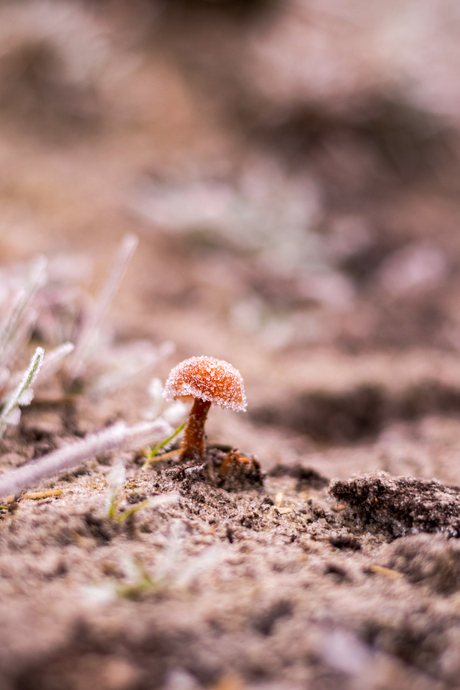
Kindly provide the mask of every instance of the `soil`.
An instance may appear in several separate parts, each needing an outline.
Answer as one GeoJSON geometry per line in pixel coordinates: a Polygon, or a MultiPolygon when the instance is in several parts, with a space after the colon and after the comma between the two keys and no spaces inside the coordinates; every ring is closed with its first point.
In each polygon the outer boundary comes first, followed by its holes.
{"type": "MultiPolygon", "coordinates": [[[[144,471],[142,449],[103,454],[4,501],[0,514],[0,690],[276,690],[437,690],[460,687],[460,453],[459,186],[458,129],[432,109],[407,103],[393,88],[383,93],[380,73],[363,72],[360,50],[348,52],[347,30],[359,46],[360,24],[349,24],[323,59],[340,66],[340,41],[347,42],[347,79],[334,88],[291,97],[283,60],[273,60],[298,25],[299,3],[281,10],[278,2],[117,2],[57,3],[51,14],[42,2],[0,3],[0,23],[10,40],[7,58],[0,57],[0,158],[5,175],[0,176],[0,268],[42,254],[72,261],[85,295],[98,292],[124,233],[136,231],[141,241],[107,319],[116,346],[138,339],[174,343],[177,350],[151,373],[164,381],[170,368],[186,357],[205,354],[228,360],[243,373],[248,401],[248,413],[210,408],[205,457],[185,462],[161,456],[144,471]],[[254,228],[274,226],[260,243],[247,244],[244,207],[230,231],[220,231],[195,211],[221,194],[223,185],[237,205],[241,189],[258,190],[264,208],[281,188],[282,207],[254,212],[254,228]],[[126,463],[127,477],[115,517],[108,517],[108,474],[118,458],[126,463]],[[180,230],[160,209],[154,218],[138,210],[146,190],[169,200],[168,213],[192,216],[180,230]],[[295,199],[300,214],[311,195],[312,211],[300,235],[290,234],[291,217],[281,215],[295,199]],[[76,54],[97,62],[101,45],[107,52],[98,72],[85,79],[71,68],[76,54]],[[145,500],[171,491],[178,500],[169,506],[141,507],[145,500]],[[306,267],[306,242],[320,247],[321,269],[306,267]],[[94,261],[93,279],[85,275],[88,256],[94,261]]],[[[60,378],[37,390],[34,400],[0,442],[0,472],[6,473],[118,420],[141,421],[149,403],[146,377],[96,401],[85,388],[64,397],[60,378]]],[[[30,345],[51,346],[45,329],[35,329],[30,345]]],[[[332,19],[323,15],[302,30],[318,31],[332,19]]],[[[290,51],[290,65],[309,61],[290,51]]]]}

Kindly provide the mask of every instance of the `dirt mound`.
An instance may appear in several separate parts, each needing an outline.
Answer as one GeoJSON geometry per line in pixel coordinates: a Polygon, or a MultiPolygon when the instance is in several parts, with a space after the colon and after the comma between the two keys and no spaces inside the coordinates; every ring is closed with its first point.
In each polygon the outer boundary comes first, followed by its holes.
{"type": "Polygon", "coordinates": [[[337,500],[346,504],[355,517],[360,528],[394,538],[411,534],[443,532],[453,537],[460,537],[460,488],[444,486],[441,482],[405,477],[394,478],[382,471],[346,481],[336,480],[331,482],[330,492],[337,500]]]}

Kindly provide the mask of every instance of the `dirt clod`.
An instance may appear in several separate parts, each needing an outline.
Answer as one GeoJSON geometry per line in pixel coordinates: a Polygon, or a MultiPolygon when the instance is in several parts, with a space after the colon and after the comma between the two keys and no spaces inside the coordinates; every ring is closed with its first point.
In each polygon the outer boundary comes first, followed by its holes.
{"type": "Polygon", "coordinates": [[[460,589],[460,543],[454,539],[449,539],[445,534],[434,537],[426,535],[401,538],[391,545],[387,562],[387,566],[404,574],[410,582],[420,585],[426,585],[438,594],[449,595],[460,589]]]}
{"type": "Polygon", "coordinates": [[[329,492],[338,500],[346,504],[361,529],[381,534],[390,539],[411,534],[442,532],[456,538],[460,536],[460,488],[446,486],[434,480],[427,480],[408,477],[392,477],[383,471],[347,480],[332,480],[329,492]]]}
{"type": "Polygon", "coordinates": [[[360,541],[355,537],[351,535],[337,535],[330,538],[331,545],[339,549],[357,551],[361,549],[360,541]]]}

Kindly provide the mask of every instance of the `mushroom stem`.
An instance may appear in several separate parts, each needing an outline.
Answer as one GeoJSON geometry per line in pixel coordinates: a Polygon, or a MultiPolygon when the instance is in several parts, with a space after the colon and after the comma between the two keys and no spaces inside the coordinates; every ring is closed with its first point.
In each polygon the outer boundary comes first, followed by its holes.
{"type": "Polygon", "coordinates": [[[208,412],[211,405],[211,401],[205,401],[199,398],[195,398],[188,419],[184,432],[181,448],[181,459],[196,457],[202,457],[204,452],[204,427],[208,412]]]}

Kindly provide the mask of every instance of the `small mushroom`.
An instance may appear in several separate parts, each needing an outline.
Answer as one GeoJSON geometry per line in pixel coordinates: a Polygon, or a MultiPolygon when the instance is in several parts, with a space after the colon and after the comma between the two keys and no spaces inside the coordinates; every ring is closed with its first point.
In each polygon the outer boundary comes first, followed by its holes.
{"type": "Polygon", "coordinates": [[[204,451],[204,426],[210,406],[213,403],[223,408],[239,411],[246,409],[246,400],[243,381],[240,372],[226,361],[204,356],[190,358],[182,362],[172,369],[166,382],[163,395],[168,400],[193,396],[194,400],[185,429],[181,449],[181,458],[202,458],[204,451]]]}

